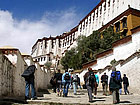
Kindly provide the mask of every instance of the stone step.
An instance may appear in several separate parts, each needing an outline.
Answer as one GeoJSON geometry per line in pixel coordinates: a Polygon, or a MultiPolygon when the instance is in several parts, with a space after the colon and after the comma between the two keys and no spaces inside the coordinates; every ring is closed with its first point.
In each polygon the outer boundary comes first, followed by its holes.
{"type": "MultiPolygon", "coordinates": [[[[57,93],[51,93],[52,90],[47,90],[49,91],[49,95],[48,93],[44,94],[42,93],[44,92],[41,92],[42,96],[38,96],[38,99],[34,100],[27,100],[27,103],[23,103],[17,102],[12,101],[11,103],[6,103],[6,101],[3,102],[2,99],[0,105],[91,105],[95,104],[100,105],[112,105],[112,95],[104,96],[102,91],[99,91],[97,94],[97,96],[95,100],[94,98],[92,103],[89,103],[88,101],[88,97],[87,90],[85,89],[78,89],[77,94],[78,95],[74,95],[73,92],[74,91],[69,89],[68,97],[59,97],[55,94],[57,93]]],[[[125,105],[123,104],[130,105],[140,105],[140,95],[130,94],[131,95],[126,95],[122,94],[121,96],[120,94],[120,101],[122,101],[118,104],[121,105],[125,105]]],[[[7,102],[9,102],[8,100],[7,102]]]]}

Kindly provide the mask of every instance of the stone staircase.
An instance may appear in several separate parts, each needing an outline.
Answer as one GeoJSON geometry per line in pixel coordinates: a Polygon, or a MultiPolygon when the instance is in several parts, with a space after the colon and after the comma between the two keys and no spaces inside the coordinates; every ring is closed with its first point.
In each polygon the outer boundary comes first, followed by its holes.
{"type": "MultiPolygon", "coordinates": [[[[57,93],[52,93],[52,91],[53,90],[49,89],[49,93],[45,92],[40,92],[37,100],[26,100],[28,101],[20,100],[16,99],[16,100],[9,99],[8,101],[8,99],[2,100],[0,101],[0,105],[90,105],[94,104],[95,105],[95,104],[102,105],[111,105],[112,103],[112,95],[104,96],[102,91],[100,89],[97,94],[97,98],[95,99],[93,99],[93,103],[89,103],[88,101],[88,97],[87,90],[85,89],[78,89],[77,94],[78,95],[74,95],[73,92],[74,91],[69,89],[69,92],[68,97],[59,97],[55,94],[57,93]]],[[[120,97],[121,103],[120,101],[119,105],[125,105],[123,104],[130,105],[140,105],[140,95],[133,95],[135,94],[125,95],[124,94],[120,95],[120,97]]]]}

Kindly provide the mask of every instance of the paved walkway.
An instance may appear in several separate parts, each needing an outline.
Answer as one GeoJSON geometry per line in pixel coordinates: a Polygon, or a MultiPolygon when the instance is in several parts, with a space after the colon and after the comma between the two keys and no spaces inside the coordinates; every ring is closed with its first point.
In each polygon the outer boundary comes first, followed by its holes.
{"type": "MultiPolygon", "coordinates": [[[[51,91],[51,94],[45,94],[41,97],[37,97],[39,98],[36,100],[28,100],[28,103],[31,104],[35,104],[50,105],[72,105],[70,104],[79,105],[83,105],[96,104],[100,105],[98,104],[112,104],[112,95],[107,96],[101,95],[103,94],[102,92],[98,92],[97,94],[97,98],[92,100],[94,101],[91,103],[88,102],[88,96],[87,91],[82,89],[82,90],[79,89],[77,93],[77,95],[75,95],[73,94],[73,90],[69,90],[69,92],[68,97],[59,97],[55,94],[57,93],[52,93],[51,91]]],[[[121,96],[120,94],[120,101],[119,105],[122,104],[138,105],[140,105],[140,95],[130,94],[131,95],[126,95],[122,94],[121,96]]]]}

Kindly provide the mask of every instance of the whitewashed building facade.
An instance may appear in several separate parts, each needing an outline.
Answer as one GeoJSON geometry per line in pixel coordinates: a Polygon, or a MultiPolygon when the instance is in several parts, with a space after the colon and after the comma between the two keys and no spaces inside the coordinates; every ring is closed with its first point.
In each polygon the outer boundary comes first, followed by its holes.
{"type": "Polygon", "coordinates": [[[64,57],[65,52],[73,47],[77,46],[76,42],[76,38],[81,35],[89,36],[94,30],[98,30],[102,31],[103,30],[109,26],[113,26],[114,27],[114,31],[119,32],[117,31],[121,32],[127,36],[132,34],[130,30],[140,25],[140,0],[101,0],[98,5],[79,22],[79,24],[68,32],[63,34],[59,36],[46,38],[46,37],[37,40],[37,42],[33,45],[31,54],[34,60],[39,62],[42,65],[50,60],[55,67],[60,64],[60,60],[63,55],[64,57]]]}

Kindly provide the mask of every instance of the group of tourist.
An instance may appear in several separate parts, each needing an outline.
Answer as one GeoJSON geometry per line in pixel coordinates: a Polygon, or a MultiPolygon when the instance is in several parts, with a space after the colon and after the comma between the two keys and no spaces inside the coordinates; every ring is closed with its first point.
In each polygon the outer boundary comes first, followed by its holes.
{"type": "MultiPolygon", "coordinates": [[[[123,81],[124,90],[125,94],[129,94],[129,92],[127,88],[129,86],[129,82],[127,77],[125,73],[123,78],[121,78],[121,73],[114,68],[112,70],[111,76],[112,77],[108,78],[108,74],[107,76],[105,72],[101,77],[101,81],[103,89],[103,95],[109,95],[107,90],[109,85],[109,91],[113,96],[113,104],[118,103],[120,102],[119,95],[120,94],[121,94],[122,83],[123,81]],[[118,92],[120,91],[120,93],[118,92]]],[[[58,70],[51,79],[50,82],[51,83],[53,87],[53,91],[59,96],[67,97],[68,93],[68,91],[69,87],[73,88],[74,92],[74,95],[78,94],[77,93],[78,85],[81,89],[80,81],[80,77],[79,79],[78,75],[74,74],[71,75],[68,71],[69,70],[65,70],[65,73],[62,74],[60,70],[58,70]]],[[[97,74],[97,70],[92,70],[92,68],[88,68],[88,72],[85,73],[84,77],[85,85],[87,89],[88,92],[89,102],[93,102],[93,97],[95,100],[97,93],[97,88],[99,84],[99,77],[97,74]]],[[[25,91],[25,98],[26,100],[29,99],[29,95],[30,85],[32,89],[31,93],[33,101],[35,99],[37,99],[34,84],[34,74],[36,69],[35,65],[31,65],[26,69],[22,75],[25,79],[26,84],[25,91]]]]}
{"type": "Polygon", "coordinates": [[[67,71],[69,70],[65,70],[65,72],[66,73],[62,74],[59,69],[58,72],[54,74],[54,75],[50,81],[51,85],[52,83],[53,88],[53,92],[57,93],[58,96],[62,96],[62,91],[63,93],[63,97],[67,97],[69,86],[72,90],[73,87],[74,92],[74,96],[75,94],[76,96],[78,85],[80,89],[81,88],[80,81],[80,77],[79,79],[78,75],[74,74],[72,75],[67,71]]]}

